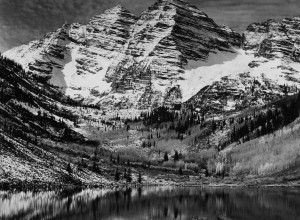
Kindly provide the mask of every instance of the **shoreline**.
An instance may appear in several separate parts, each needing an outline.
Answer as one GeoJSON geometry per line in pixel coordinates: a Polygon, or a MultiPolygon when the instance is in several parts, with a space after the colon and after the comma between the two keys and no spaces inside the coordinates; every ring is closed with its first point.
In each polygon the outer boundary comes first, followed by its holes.
{"type": "Polygon", "coordinates": [[[7,183],[0,183],[0,191],[45,191],[68,190],[73,190],[100,189],[112,189],[116,190],[126,188],[131,188],[154,187],[166,187],[191,188],[251,188],[300,188],[300,183],[279,183],[257,184],[251,184],[246,182],[242,183],[232,183],[228,184],[224,183],[213,183],[215,182],[208,183],[190,184],[187,182],[183,184],[181,183],[158,184],[156,183],[141,183],[143,184],[135,183],[120,183],[102,184],[85,184],[81,185],[71,184],[65,184],[41,183],[19,182],[11,184],[7,183]]]}

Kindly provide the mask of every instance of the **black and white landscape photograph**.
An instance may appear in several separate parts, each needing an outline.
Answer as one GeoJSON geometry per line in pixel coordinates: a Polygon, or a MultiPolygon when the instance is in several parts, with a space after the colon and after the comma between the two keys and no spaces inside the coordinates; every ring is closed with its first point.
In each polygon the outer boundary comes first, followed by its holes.
{"type": "Polygon", "coordinates": [[[0,220],[300,220],[300,0],[0,0],[0,220]]]}

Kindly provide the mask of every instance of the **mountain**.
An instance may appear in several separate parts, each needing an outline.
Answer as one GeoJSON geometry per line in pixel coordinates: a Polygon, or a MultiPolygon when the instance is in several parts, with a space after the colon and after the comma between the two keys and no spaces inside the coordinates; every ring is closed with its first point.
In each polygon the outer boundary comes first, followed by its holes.
{"type": "Polygon", "coordinates": [[[91,102],[95,99],[88,99],[94,94],[99,95],[110,88],[110,84],[105,81],[105,75],[112,59],[120,52],[128,37],[130,26],[134,24],[136,18],[122,7],[117,7],[107,11],[102,15],[92,18],[88,25],[74,24],[66,24],[61,28],[46,35],[44,39],[32,42],[27,45],[19,47],[7,52],[6,56],[14,59],[23,65],[26,70],[42,78],[50,84],[61,87],[64,93],[76,100],[87,99],[86,102],[91,102]]]}
{"type": "Polygon", "coordinates": [[[299,16],[292,18],[286,18],[282,21],[268,20],[266,22],[258,23],[251,24],[247,29],[243,36],[244,42],[244,49],[249,53],[253,53],[257,57],[263,57],[269,59],[281,58],[290,59],[295,62],[299,62],[299,50],[300,44],[299,37],[300,29],[299,31],[300,20],[299,16]]]}
{"type": "Polygon", "coordinates": [[[57,87],[51,86],[40,80],[33,75],[25,72],[20,65],[0,55],[0,153],[0,187],[10,184],[11,186],[20,187],[19,183],[22,182],[26,184],[31,183],[44,186],[74,183],[95,183],[106,182],[105,178],[84,168],[80,170],[74,170],[71,179],[68,175],[67,167],[70,162],[70,158],[83,157],[88,157],[87,153],[83,153],[76,150],[76,146],[86,145],[86,150],[89,148],[94,148],[95,143],[88,142],[83,135],[76,131],[82,130],[76,124],[80,116],[80,108],[77,107],[77,103],[65,97],[57,87]]]}
{"type": "MultiPolygon", "coordinates": [[[[241,161],[231,164],[230,154],[226,154],[240,144],[282,130],[299,117],[300,97],[293,95],[299,92],[300,82],[299,41],[300,19],[296,17],[278,21],[270,20],[260,23],[251,24],[241,36],[226,26],[218,25],[202,11],[182,0],[159,0],[138,18],[122,6],[118,6],[90,19],[88,24],[65,24],[60,28],[49,33],[44,38],[10,50],[0,57],[0,139],[0,148],[4,155],[0,161],[0,172],[5,173],[6,182],[13,180],[24,181],[24,176],[29,175],[32,182],[42,173],[46,174],[41,179],[63,183],[73,182],[98,185],[103,181],[107,183],[120,178],[120,171],[124,165],[134,168],[134,179],[141,170],[150,183],[159,183],[162,179],[174,183],[165,173],[176,173],[178,168],[184,166],[186,175],[212,175],[231,170],[241,161]],[[12,173],[8,172],[11,161],[15,161],[12,173]],[[25,168],[20,165],[26,163],[25,168]]],[[[211,180],[203,179],[203,183],[211,180]]]]}
{"type": "Polygon", "coordinates": [[[117,108],[129,108],[133,107],[146,108],[152,106],[170,103],[177,103],[187,100],[199,91],[199,86],[193,83],[193,76],[204,74],[194,72],[195,68],[208,60],[210,55],[221,54],[236,54],[236,47],[240,47],[241,39],[240,35],[225,26],[219,26],[203,12],[186,2],[179,0],[162,0],[153,5],[138,18],[121,6],[108,10],[102,14],[91,19],[87,25],[75,24],[66,24],[61,28],[46,35],[45,38],[7,51],[4,55],[20,63],[28,71],[42,78],[51,84],[61,87],[65,94],[76,100],[80,100],[86,103],[117,108]]]}
{"type": "Polygon", "coordinates": [[[240,54],[221,64],[211,65],[205,69],[212,74],[216,74],[219,72],[227,72],[220,80],[217,80],[203,88],[198,94],[190,99],[189,102],[208,111],[209,109],[219,112],[238,109],[244,109],[252,106],[263,105],[272,101],[297,93],[300,81],[299,44],[298,36],[300,31],[300,19],[296,17],[294,18],[287,18],[282,21],[269,20],[265,22],[251,24],[243,34],[242,39],[242,50],[240,54]]]}

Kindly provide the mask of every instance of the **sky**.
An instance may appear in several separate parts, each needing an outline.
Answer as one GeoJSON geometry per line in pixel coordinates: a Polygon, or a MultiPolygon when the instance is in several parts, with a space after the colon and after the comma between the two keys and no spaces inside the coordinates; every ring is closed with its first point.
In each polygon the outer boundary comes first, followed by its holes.
{"type": "MultiPolygon", "coordinates": [[[[85,23],[92,17],[101,13],[105,10],[121,4],[134,14],[139,15],[157,0],[0,0],[0,52],[3,52],[13,47],[23,44],[28,43],[29,41],[42,38],[48,32],[58,28],[67,22],[70,23],[74,22],[85,23]]],[[[254,22],[261,22],[270,19],[282,19],[286,17],[300,16],[300,0],[186,0],[196,6],[201,10],[205,12],[219,24],[224,24],[241,33],[246,29],[248,25],[254,22]]]]}

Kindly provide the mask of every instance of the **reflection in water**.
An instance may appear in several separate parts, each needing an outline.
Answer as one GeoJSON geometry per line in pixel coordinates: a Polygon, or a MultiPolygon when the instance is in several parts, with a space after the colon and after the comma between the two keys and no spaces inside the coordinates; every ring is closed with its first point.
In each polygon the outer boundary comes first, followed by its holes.
{"type": "Polygon", "coordinates": [[[104,219],[108,220],[117,219],[127,220],[158,219],[164,219],[193,220],[200,219],[223,220],[235,219],[240,220],[255,219],[282,220],[280,219],[294,220],[299,219],[300,213],[299,206],[300,208],[300,189],[249,189],[237,188],[233,189],[227,188],[185,188],[163,187],[152,187],[154,188],[111,190],[89,190],[70,192],[63,191],[57,192],[24,192],[18,193],[0,192],[0,219],[70,219],[74,220],[93,219],[104,219]]]}

